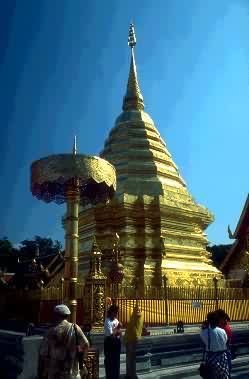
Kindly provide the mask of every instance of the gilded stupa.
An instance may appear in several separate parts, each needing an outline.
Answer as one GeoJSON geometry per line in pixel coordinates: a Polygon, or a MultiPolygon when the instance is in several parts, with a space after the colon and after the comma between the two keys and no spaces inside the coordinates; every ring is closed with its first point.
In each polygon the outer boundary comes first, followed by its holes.
{"type": "Polygon", "coordinates": [[[89,259],[89,252],[94,234],[103,253],[103,270],[107,276],[113,254],[113,239],[116,232],[120,237],[120,260],[124,267],[124,285],[134,285],[142,290],[145,286],[161,287],[163,274],[167,277],[169,286],[213,286],[213,277],[222,278],[221,274],[213,264],[209,253],[206,249],[208,241],[204,232],[207,227],[214,219],[213,215],[204,207],[196,203],[188,191],[185,183],[165,144],[151,118],[144,110],[144,102],[138,82],[134,51],[136,40],[133,24],[130,24],[128,43],[131,50],[131,60],[127,88],[123,101],[123,110],[116,120],[115,124],[108,137],[100,156],[107,160],[116,168],[117,180],[117,190],[113,199],[108,204],[81,208],[79,224],[80,247],[79,269],[83,279],[88,271],[89,259]]]}

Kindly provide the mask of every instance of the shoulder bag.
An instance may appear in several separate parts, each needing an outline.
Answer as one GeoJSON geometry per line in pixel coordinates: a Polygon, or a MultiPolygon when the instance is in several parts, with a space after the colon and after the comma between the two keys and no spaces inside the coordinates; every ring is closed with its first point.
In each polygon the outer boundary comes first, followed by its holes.
{"type": "Polygon", "coordinates": [[[77,329],[75,324],[74,323],[74,328],[76,343],[76,357],[78,361],[79,365],[79,367],[81,378],[86,378],[88,375],[88,370],[84,362],[84,352],[82,352],[79,345],[77,329]]]}

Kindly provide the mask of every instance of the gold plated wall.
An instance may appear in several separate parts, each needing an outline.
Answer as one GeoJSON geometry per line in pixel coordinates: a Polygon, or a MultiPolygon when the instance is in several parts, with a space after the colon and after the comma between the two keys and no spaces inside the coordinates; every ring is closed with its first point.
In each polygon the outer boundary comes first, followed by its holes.
{"type": "Polygon", "coordinates": [[[122,113],[117,120],[115,126],[106,142],[101,156],[108,160],[115,166],[117,175],[117,192],[114,199],[109,204],[80,210],[79,231],[81,245],[80,268],[83,278],[87,270],[87,260],[89,256],[84,252],[89,252],[89,243],[94,234],[103,253],[103,270],[107,272],[111,253],[113,236],[117,231],[120,236],[121,261],[125,268],[125,283],[139,285],[141,292],[144,285],[161,285],[161,278],[164,273],[172,286],[194,286],[198,285],[210,286],[214,276],[222,277],[220,273],[213,265],[206,247],[208,241],[204,232],[205,228],[213,221],[213,217],[207,209],[197,204],[189,193],[183,180],[167,149],[151,119],[144,111],[131,111],[122,113]]]}

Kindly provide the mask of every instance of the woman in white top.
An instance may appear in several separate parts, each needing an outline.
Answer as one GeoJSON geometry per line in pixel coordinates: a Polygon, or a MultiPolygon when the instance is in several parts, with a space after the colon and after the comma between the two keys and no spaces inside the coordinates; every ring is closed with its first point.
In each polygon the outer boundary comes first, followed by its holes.
{"type": "Polygon", "coordinates": [[[120,364],[121,342],[121,326],[117,318],[118,309],[119,309],[117,305],[112,305],[108,310],[104,325],[104,347],[105,363],[106,379],[118,379],[120,375],[120,364]]]}
{"type": "Polygon", "coordinates": [[[205,346],[205,352],[206,350],[205,359],[206,363],[208,367],[209,375],[205,378],[210,379],[230,379],[228,360],[227,355],[227,336],[225,331],[219,327],[219,321],[217,316],[215,312],[211,312],[213,313],[209,313],[207,317],[208,327],[203,329],[200,336],[205,346]]]}

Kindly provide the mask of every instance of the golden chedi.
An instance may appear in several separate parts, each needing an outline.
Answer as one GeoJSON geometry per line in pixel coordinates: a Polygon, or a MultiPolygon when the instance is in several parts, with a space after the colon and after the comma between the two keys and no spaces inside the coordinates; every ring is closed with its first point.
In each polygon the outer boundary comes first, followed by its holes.
{"type": "Polygon", "coordinates": [[[89,253],[94,233],[103,254],[103,271],[108,275],[113,257],[113,245],[115,233],[120,236],[120,260],[124,267],[124,284],[133,285],[142,291],[145,286],[161,286],[163,274],[167,276],[169,286],[213,286],[213,277],[221,278],[221,274],[214,266],[206,249],[207,241],[204,231],[214,218],[208,210],[195,202],[189,193],[176,165],[173,160],[152,119],[144,110],[144,102],[138,83],[134,53],[134,47],[136,43],[134,27],[130,24],[128,44],[131,48],[131,61],[126,94],[123,101],[123,111],[117,119],[100,155],[107,160],[116,168],[117,182],[117,190],[113,199],[107,204],[94,207],[90,206],[80,209],[79,232],[81,245],[79,267],[82,277],[86,276],[88,269],[89,253]]]}

